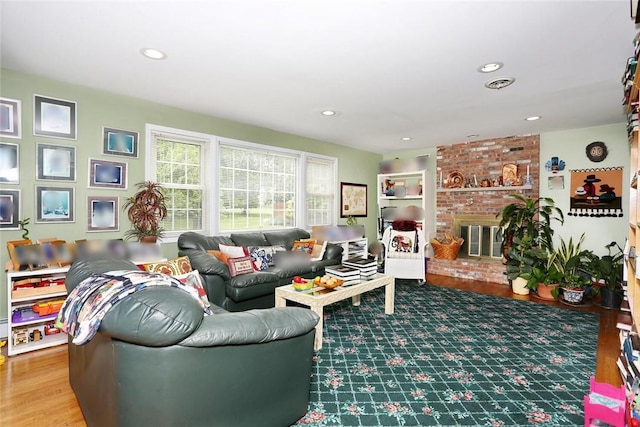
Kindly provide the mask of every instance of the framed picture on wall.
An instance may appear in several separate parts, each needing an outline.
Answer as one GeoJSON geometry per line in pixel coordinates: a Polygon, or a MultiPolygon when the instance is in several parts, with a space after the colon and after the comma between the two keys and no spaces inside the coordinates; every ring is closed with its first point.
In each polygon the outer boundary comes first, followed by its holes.
{"type": "Polygon", "coordinates": [[[42,223],[65,222],[75,222],[74,215],[74,187],[58,187],[36,186],[36,223],[42,223]]]}
{"type": "Polygon", "coordinates": [[[41,180],[76,181],[76,147],[41,143],[37,143],[37,170],[36,179],[41,180]]]}
{"type": "Polygon", "coordinates": [[[88,202],[87,231],[91,232],[114,231],[119,231],[118,205],[118,197],[112,197],[88,196],[88,202]]]}
{"type": "Polygon", "coordinates": [[[103,127],[103,153],[109,155],[113,155],[138,158],[138,133],[136,132],[116,129],[107,127],[103,127]]]}
{"type": "Polygon", "coordinates": [[[10,143],[0,143],[0,183],[9,184],[19,184],[19,145],[10,143]]]}
{"type": "Polygon", "coordinates": [[[77,138],[76,102],[66,100],[47,97],[39,95],[34,95],[34,135],[56,138],[75,139],[77,138]]]}
{"type": "Polygon", "coordinates": [[[22,126],[21,117],[21,100],[0,97],[0,136],[6,138],[11,138],[20,139],[22,126]]]}
{"type": "Polygon", "coordinates": [[[342,218],[351,216],[356,217],[367,217],[367,184],[343,183],[341,185],[341,205],[340,209],[342,218]]]}
{"type": "Polygon", "coordinates": [[[16,189],[17,190],[0,189],[0,229],[7,230],[19,230],[20,210],[20,190],[16,189]]]}
{"type": "Polygon", "coordinates": [[[91,158],[89,160],[89,188],[96,188],[127,189],[127,162],[116,162],[99,159],[91,158]]]}

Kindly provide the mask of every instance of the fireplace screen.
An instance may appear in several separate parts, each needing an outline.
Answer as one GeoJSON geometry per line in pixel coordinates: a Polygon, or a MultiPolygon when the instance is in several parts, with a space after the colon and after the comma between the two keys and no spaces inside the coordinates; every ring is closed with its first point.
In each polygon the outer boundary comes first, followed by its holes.
{"type": "Polygon", "coordinates": [[[501,248],[502,238],[499,227],[495,218],[482,216],[458,216],[454,218],[454,229],[457,235],[463,238],[464,242],[459,251],[458,257],[463,258],[467,257],[472,258],[486,258],[499,259],[502,257],[501,248]]]}

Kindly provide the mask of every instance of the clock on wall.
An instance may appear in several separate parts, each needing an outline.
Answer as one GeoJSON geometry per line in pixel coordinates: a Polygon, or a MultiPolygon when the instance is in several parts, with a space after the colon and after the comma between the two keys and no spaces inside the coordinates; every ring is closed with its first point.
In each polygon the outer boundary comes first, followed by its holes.
{"type": "Polygon", "coordinates": [[[591,143],[586,146],[586,154],[589,159],[593,162],[600,162],[604,160],[607,156],[608,152],[607,148],[604,142],[596,141],[591,143]]]}

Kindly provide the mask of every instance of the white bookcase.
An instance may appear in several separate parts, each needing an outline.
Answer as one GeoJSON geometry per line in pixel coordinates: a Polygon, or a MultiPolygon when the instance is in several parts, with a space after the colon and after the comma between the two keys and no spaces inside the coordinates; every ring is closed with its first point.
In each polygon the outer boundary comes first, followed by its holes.
{"type": "Polygon", "coordinates": [[[60,277],[65,277],[69,267],[56,267],[30,271],[16,271],[8,270],[7,275],[8,332],[8,352],[9,356],[67,343],[67,335],[62,332],[50,335],[45,335],[45,326],[50,322],[55,322],[58,313],[43,316],[39,316],[25,320],[14,319],[14,314],[19,310],[28,308],[38,303],[61,300],[66,298],[67,293],[64,285],[18,289],[14,290],[14,286],[17,282],[60,277]],[[14,343],[14,337],[22,332],[22,338],[26,330],[27,342],[14,343]],[[29,337],[36,330],[40,331],[40,339],[33,339],[29,337]]]}
{"type": "Polygon", "coordinates": [[[367,257],[368,253],[368,238],[358,238],[356,239],[345,240],[337,241],[329,241],[329,243],[340,245],[343,249],[342,257],[342,261],[354,257],[367,257]]]}

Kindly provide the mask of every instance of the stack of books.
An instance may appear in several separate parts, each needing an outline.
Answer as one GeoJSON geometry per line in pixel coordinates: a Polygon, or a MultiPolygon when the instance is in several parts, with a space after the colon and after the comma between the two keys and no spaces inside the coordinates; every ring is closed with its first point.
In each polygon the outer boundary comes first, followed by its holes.
{"type": "Polygon", "coordinates": [[[358,269],[343,265],[337,265],[325,267],[325,273],[329,276],[344,280],[345,282],[349,281],[358,280],[360,277],[360,272],[358,269]]]}
{"type": "Polygon", "coordinates": [[[349,258],[343,262],[343,266],[353,268],[358,270],[361,278],[369,278],[377,273],[377,261],[373,258],[349,258]]]}

